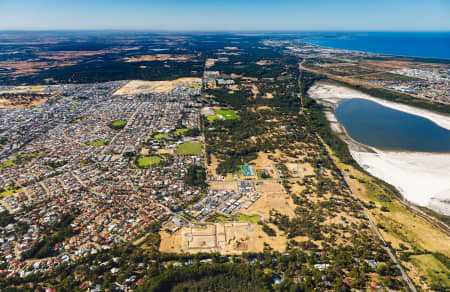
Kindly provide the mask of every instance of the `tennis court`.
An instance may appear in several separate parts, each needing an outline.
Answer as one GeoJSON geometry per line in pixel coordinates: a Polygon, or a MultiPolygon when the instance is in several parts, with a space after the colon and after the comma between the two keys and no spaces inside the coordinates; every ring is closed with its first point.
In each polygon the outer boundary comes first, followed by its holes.
{"type": "Polygon", "coordinates": [[[255,175],[255,171],[253,166],[251,165],[242,165],[241,167],[243,176],[253,176],[255,175]]]}

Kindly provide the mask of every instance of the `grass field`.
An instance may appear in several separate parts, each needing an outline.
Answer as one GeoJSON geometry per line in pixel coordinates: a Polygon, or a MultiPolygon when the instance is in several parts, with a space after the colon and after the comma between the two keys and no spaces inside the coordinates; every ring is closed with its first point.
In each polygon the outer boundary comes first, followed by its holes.
{"type": "Polygon", "coordinates": [[[153,137],[158,140],[159,140],[163,139],[168,138],[168,134],[158,134],[153,137]]]}
{"type": "Polygon", "coordinates": [[[208,115],[207,118],[209,121],[217,120],[221,120],[220,119],[218,116],[214,115],[208,115]]]}
{"type": "Polygon", "coordinates": [[[104,146],[108,144],[109,142],[108,140],[104,139],[100,140],[99,140],[89,143],[89,146],[104,146]]]}
{"type": "Polygon", "coordinates": [[[15,166],[16,164],[13,160],[9,160],[2,164],[0,164],[0,169],[7,168],[5,167],[15,166]]]}
{"type": "Polygon", "coordinates": [[[181,155],[200,155],[202,151],[201,144],[202,143],[194,142],[186,142],[184,143],[179,145],[178,148],[177,153],[181,155]]]}
{"type": "Polygon", "coordinates": [[[21,189],[22,188],[11,187],[7,187],[1,194],[0,192],[0,197],[6,197],[12,194],[20,191],[21,189]]]}
{"type": "Polygon", "coordinates": [[[38,152],[24,154],[20,154],[16,156],[12,159],[2,164],[0,164],[0,169],[1,169],[12,166],[19,165],[23,165],[27,164],[33,159],[37,157],[42,154],[42,151],[38,152]]]}
{"type": "Polygon", "coordinates": [[[189,88],[198,88],[201,86],[198,84],[190,84],[186,87],[189,88]]]}
{"type": "Polygon", "coordinates": [[[430,283],[437,284],[450,290],[450,270],[442,263],[438,260],[431,254],[424,254],[422,255],[416,255],[411,257],[411,261],[417,267],[424,271],[430,283]]]}
{"type": "Polygon", "coordinates": [[[261,220],[260,216],[256,215],[241,215],[238,217],[238,221],[247,221],[251,223],[257,223],[261,220]]]}
{"type": "Polygon", "coordinates": [[[187,129],[179,129],[175,130],[174,134],[177,135],[182,135],[187,131],[189,130],[187,129]]]}
{"type": "Polygon", "coordinates": [[[269,178],[271,178],[270,175],[266,174],[267,173],[263,170],[257,170],[256,172],[259,180],[271,179],[269,178]]]}
{"type": "Polygon", "coordinates": [[[118,121],[114,121],[109,124],[109,127],[116,130],[124,128],[127,123],[127,121],[121,120],[116,120],[118,121]]]}
{"type": "Polygon", "coordinates": [[[230,221],[230,218],[222,215],[220,215],[215,218],[217,222],[218,221],[230,221]]]}
{"type": "Polygon", "coordinates": [[[215,110],[216,114],[221,115],[224,119],[229,120],[239,119],[240,118],[236,115],[235,111],[231,110],[215,110]]]}
{"type": "Polygon", "coordinates": [[[138,167],[143,168],[147,168],[152,167],[157,165],[161,162],[161,158],[158,156],[143,156],[138,159],[137,162],[138,167]]]}

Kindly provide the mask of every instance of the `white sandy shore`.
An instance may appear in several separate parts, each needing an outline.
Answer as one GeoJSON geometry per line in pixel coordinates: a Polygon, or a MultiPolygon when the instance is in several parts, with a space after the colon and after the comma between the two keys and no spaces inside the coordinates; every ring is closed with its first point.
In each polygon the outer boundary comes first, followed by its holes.
{"type": "MultiPolygon", "coordinates": [[[[358,152],[352,151],[352,155],[357,162],[365,169],[373,175],[395,186],[408,200],[420,205],[425,206],[429,204],[431,198],[436,197],[443,199],[446,198],[450,199],[450,154],[415,153],[395,152],[387,152],[377,151],[377,153],[358,152]]],[[[450,215],[450,212],[446,214],[450,215]]]]}
{"type": "MultiPolygon", "coordinates": [[[[351,154],[358,163],[371,174],[395,186],[407,200],[422,206],[427,206],[443,214],[450,216],[450,154],[425,153],[413,152],[385,152],[371,147],[375,153],[363,152],[351,150],[351,154]]],[[[308,93],[312,98],[333,104],[337,104],[342,99],[361,98],[370,100],[391,108],[427,118],[443,128],[450,129],[450,116],[446,116],[425,110],[378,99],[358,91],[339,86],[323,83],[318,83],[312,87],[308,93]]],[[[334,122],[336,118],[332,117],[328,113],[327,118],[334,122]]]]}

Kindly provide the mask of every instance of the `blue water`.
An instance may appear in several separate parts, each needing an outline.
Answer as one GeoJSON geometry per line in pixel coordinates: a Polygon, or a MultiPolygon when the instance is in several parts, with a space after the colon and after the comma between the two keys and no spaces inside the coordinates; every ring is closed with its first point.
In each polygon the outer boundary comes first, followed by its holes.
{"type": "Polygon", "coordinates": [[[450,131],[439,126],[427,119],[417,116],[385,107],[375,102],[362,99],[350,99],[342,102],[335,111],[336,118],[346,129],[349,135],[355,140],[363,144],[386,150],[397,150],[427,152],[450,152],[450,131]]]}
{"type": "Polygon", "coordinates": [[[375,53],[392,55],[411,56],[437,58],[450,59],[450,32],[372,32],[368,33],[347,33],[323,34],[320,36],[303,39],[303,41],[314,44],[327,47],[375,53]]]}

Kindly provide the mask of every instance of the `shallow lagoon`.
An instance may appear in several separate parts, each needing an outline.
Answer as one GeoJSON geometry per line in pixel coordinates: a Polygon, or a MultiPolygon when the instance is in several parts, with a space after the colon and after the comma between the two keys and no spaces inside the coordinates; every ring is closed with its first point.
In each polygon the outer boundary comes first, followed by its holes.
{"type": "Polygon", "coordinates": [[[439,126],[425,118],[385,107],[375,102],[363,99],[351,99],[342,101],[336,109],[335,113],[337,120],[344,126],[351,137],[358,142],[384,150],[427,152],[450,152],[450,131],[439,126]]]}

